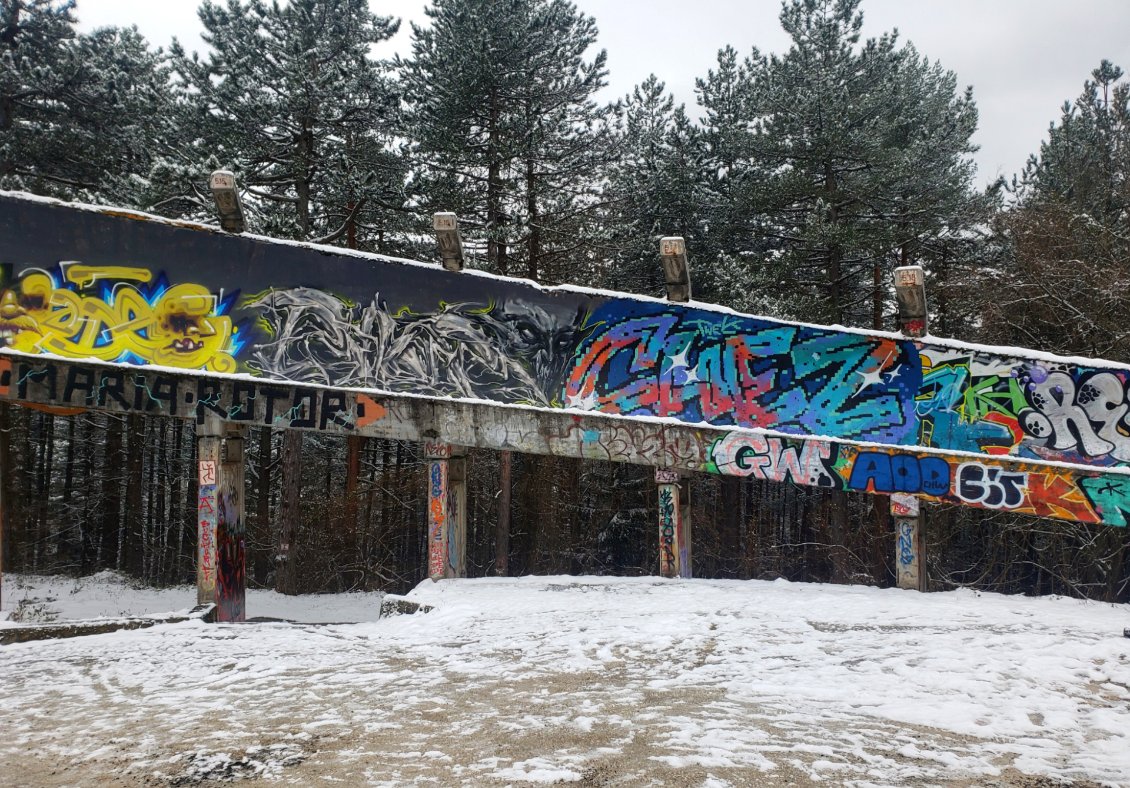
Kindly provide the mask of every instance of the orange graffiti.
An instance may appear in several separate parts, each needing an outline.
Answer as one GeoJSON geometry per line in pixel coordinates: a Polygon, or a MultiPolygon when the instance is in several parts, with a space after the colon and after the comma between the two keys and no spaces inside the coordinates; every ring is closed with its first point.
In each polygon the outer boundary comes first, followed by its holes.
{"type": "Polygon", "coordinates": [[[1019,511],[1029,511],[1039,516],[1073,520],[1081,522],[1097,523],[1101,520],[1077,485],[1072,480],[1070,476],[1062,475],[1052,472],[1031,472],[1028,476],[1028,484],[1025,505],[1019,511]]]}
{"type": "Polygon", "coordinates": [[[360,407],[358,408],[359,414],[356,423],[356,428],[363,428],[371,424],[384,418],[387,414],[387,409],[368,396],[363,394],[358,394],[356,400],[360,407]]]}

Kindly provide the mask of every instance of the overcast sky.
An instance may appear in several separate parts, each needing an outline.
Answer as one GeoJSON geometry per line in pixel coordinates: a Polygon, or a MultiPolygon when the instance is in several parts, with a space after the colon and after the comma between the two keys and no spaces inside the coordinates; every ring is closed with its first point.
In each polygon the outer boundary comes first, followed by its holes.
{"type": "MultiPolygon", "coordinates": [[[[976,157],[981,183],[1017,172],[1038,146],[1063,102],[1076,97],[1091,70],[1105,57],[1130,71],[1130,0],[863,0],[865,38],[896,28],[925,55],[957,73],[960,86],[972,85],[980,114],[979,130],[973,140],[982,148],[976,157]]],[[[573,0],[582,11],[595,17],[600,31],[599,46],[608,50],[610,75],[605,97],[610,100],[627,93],[650,73],[655,73],[695,115],[694,80],[713,66],[719,48],[729,43],[744,55],[753,45],[765,52],[785,52],[789,43],[778,22],[779,0],[573,0]]],[[[134,24],[155,45],[166,46],[175,35],[189,48],[202,48],[196,0],[78,0],[80,28],[134,24]]],[[[410,21],[425,23],[425,0],[370,0],[375,12],[402,18],[402,32],[378,54],[409,51],[410,21]]]]}

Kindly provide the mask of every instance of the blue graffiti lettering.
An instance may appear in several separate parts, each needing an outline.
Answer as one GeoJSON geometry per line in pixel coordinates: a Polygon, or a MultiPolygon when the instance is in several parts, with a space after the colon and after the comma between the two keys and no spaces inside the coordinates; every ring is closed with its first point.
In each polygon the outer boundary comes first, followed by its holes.
{"type": "Polygon", "coordinates": [[[949,464],[943,459],[936,457],[918,457],[911,455],[893,455],[877,452],[861,452],[854,463],[848,485],[850,489],[867,490],[872,485],[875,492],[888,493],[924,493],[936,496],[943,496],[949,492],[951,475],[949,464]]]}

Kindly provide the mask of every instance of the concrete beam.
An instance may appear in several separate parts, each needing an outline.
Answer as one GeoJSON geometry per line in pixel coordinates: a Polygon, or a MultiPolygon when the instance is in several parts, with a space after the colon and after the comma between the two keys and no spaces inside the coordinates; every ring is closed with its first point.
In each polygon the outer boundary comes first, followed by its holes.
{"type": "Polygon", "coordinates": [[[139,413],[191,419],[201,424],[210,417],[238,425],[254,425],[486,448],[637,464],[688,472],[708,472],[864,492],[910,494],[921,499],[1084,522],[1126,526],[1130,505],[1130,474],[1113,469],[1082,468],[1002,456],[962,455],[918,447],[855,444],[849,441],[776,435],[758,431],[555,409],[502,405],[455,399],[359,391],[248,378],[210,378],[198,373],[59,360],[49,356],[0,351],[0,401],[31,404],[65,414],[91,408],[116,413],[139,413]]]}

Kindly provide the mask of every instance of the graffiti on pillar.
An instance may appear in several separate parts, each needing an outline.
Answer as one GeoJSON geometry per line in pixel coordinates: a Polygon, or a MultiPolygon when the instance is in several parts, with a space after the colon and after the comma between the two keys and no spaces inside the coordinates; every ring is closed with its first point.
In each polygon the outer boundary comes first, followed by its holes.
{"type": "Polygon", "coordinates": [[[659,488],[660,562],[660,574],[665,577],[676,577],[679,573],[679,565],[676,553],[677,547],[677,523],[679,515],[674,485],[662,484],[659,488]]]}
{"type": "Polygon", "coordinates": [[[219,495],[216,531],[218,579],[216,598],[219,621],[244,621],[245,615],[246,582],[245,528],[238,496],[243,493],[229,487],[230,481],[225,478],[219,495]]]}
{"type": "Polygon", "coordinates": [[[916,496],[899,493],[891,493],[890,498],[891,514],[896,517],[917,517],[920,512],[920,501],[916,496]]]}
{"type": "Polygon", "coordinates": [[[462,510],[464,503],[464,496],[462,492],[462,485],[454,483],[449,469],[449,481],[447,493],[446,530],[446,543],[447,551],[444,570],[447,577],[461,577],[464,573],[465,530],[459,527],[460,522],[465,523],[465,514],[462,510]]]}
{"type": "Polygon", "coordinates": [[[897,583],[900,588],[917,588],[919,580],[919,573],[920,569],[915,544],[917,540],[918,524],[918,518],[896,518],[897,544],[896,548],[897,578],[897,583]]]}
{"type": "Polygon", "coordinates": [[[211,460],[201,460],[198,464],[198,586],[201,592],[214,595],[216,585],[217,563],[216,533],[218,512],[216,462],[211,460]]]}
{"type": "Polygon", "coordinates": [[[429,576],[434,580],[442,579],[445,575],[448,549],[447,539],[448,503],[447,495],[448,481],[448,466],[445,460],[434,460],[429,463],[428,512],[429,576]]]}
{"type": "Polygon", "coordinates": [[[679,557],[678,570],[679,577],[690,578],[692,574],[691,549],[691,513],[689,503],[690,489],[688,485],[680,503],[679,511],[676,520],[676,538],[679,557]]]}
{"type": "Polygon", "coordinates": [[[455,447],[451,444],[442,442],[425,441],[424,446],[424,456],[430,459],[448,459],[453,456],[455,447]]]}

